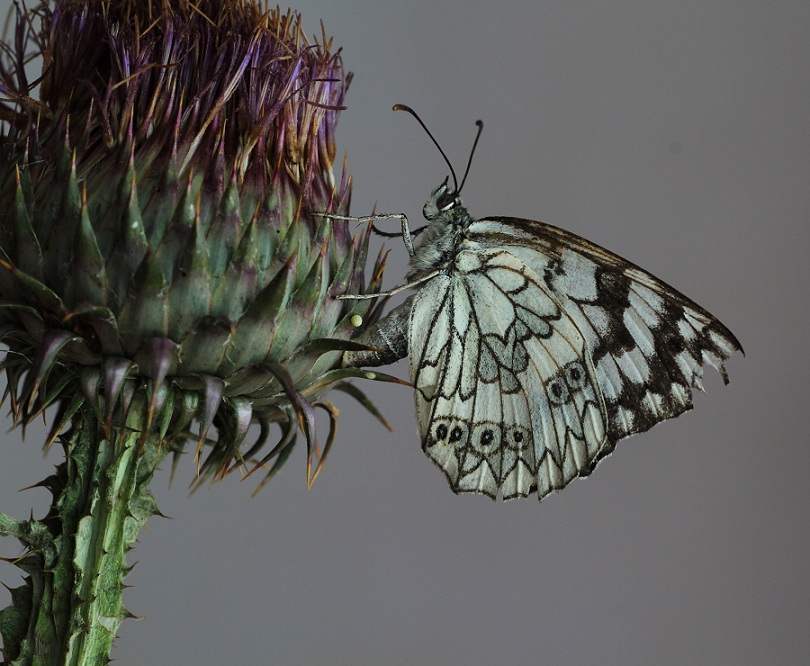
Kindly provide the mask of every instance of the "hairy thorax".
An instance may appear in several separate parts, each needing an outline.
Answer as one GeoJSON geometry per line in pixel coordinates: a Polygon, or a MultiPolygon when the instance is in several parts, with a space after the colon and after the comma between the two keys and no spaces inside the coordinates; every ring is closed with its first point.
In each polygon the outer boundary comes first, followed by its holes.
{"type": "Polygon", "coordinates": [[[464,230],[470,218],[465,209],[456,209],[440,214],[435,219],[429,220],[429,224],[420,235],[415,247],[415,252],[410,261],[410,270],[407,276],[408,282],[417,280],[431,272],[445,267],[450,268],[464,238],[464,230]]]}

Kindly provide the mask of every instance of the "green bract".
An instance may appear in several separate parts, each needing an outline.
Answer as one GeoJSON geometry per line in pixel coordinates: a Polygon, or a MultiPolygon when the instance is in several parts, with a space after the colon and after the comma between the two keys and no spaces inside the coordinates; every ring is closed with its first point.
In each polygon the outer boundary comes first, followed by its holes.
{"type": "Polygon", "coordinates": [[[207,474],[223,474],[235,463],[285,461],[300,426],[311,452],[315,442],[313,406],[323,406],[333,423],[326,447],[331,445],[337,409],[318,400],[327,390],[360,371],[338,369],[359,314],[365,326],[377,316],[370,301],[340,301],[335,295],[379,290],[382,267],[379,259],[367,284],[364,275],[369,232],[318,213],[347,214],[351,179],[333,177],[335,125],[349,79],[328,41],[307,42],[297,15],[263,11],[249,2],[62,2],[41,6],[18,23],[17,48],[6,53],[1,71],[4,129],[0,151],[0,335],[10,350],[4,363],[13,413],[24,424],[49,405],[59,405],[50,442],[81,409],[92,409],[108,436],[134,426],[178,452],[186,441],[212,445],[200,468],[207,474]],[[38,96],[35,100],[23,67],[34,45],[44,60],[38,96]],[[262,424],[258,440],[247,451],[239,449],[252,421],[262,424]],[[281,425],[281,436],[268,457],[257,453],[270,438],[272,422],[281,425]]]}
{"type": "Polygon", "coordinates": [[[310,42],[304,37],[298,15],[265,10],[246,0],[60,0],[18,12],[12,44],[0,44],[0,337],[5,346],[6,393],[16,425],[25,426],[51,405],[56,414],[46,446],[57,440],[66,454],[52,475],[38,483],[54,495],[46,517],[20,520],[0,512],[0,536],[15,535],[25,550],[14,563],[27,575],[0,616],[4,664],[107,664],[119,623],[130,615],[123,603],[128,554],[145,522],[159,511],[148,487],[156,468],[172,453],[176,461],[189,444],[198,454],[199,483],[234,470],[264,470],[264,484],[285,462],[302,431],[307,445],[307,483],[316,477],[336,435],[337,408],[322,399],[329,388],[342,388],[376,413],[361,391],[343,381],[355,376],[390,380],[383,374],[339,367],[343,351],[369,349],[348,339],[378,318],[379,306],[368,300],[338,300],[337,295],[379,291],[383,263],[379,258],[368,281],[364,276],[370,229],[331,216],[348,214],[350,180],[333,176],[335,126],[349,78],[326,38],[310,42]],[[330,425],[319,450],[315,433],[315,408],[322,408],[330,425]],[[30,81],[24,69],[40,58],[42,77],[30,81]],[[247,437],[251,423],[259,423],[256,437],[247,437]]]}

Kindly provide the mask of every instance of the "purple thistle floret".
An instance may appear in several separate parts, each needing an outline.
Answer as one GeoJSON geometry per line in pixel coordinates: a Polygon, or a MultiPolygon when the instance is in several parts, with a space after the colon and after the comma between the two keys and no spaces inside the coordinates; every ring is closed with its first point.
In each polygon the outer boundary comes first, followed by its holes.
{"type": "Polygon", "coordinates": [[[373,374],[339,367],[341,351],[353,348],[349,338],[379,315],[371,301],[339,301],[336,294],[379,291],[383,264],[378,258],[369,282],[363,277],[370,229],[354,234],[351,223],[322,215],[348,213],[351,178],[334,179],[335,127],[350,78],[328,40],[307,41],[298,15],[265,10],[250,2],[181,1],[166,3],[61,0],[18,15],[14,47],[6,47],[0,66],[2,134],[0,152],[0,323],[0,335],[10,350],[4,363],[14,418],[24,425],[50,405],[59,405],[49,443],[82,407],[96,412],[109,435],[129,422],[138,409],[142,431],[181,452],[184,442],[211,445],[201,471],[219,477],[239,463],[245,470],[286,458],[300,426],[308,444],[308,471],[315,443],[314,407],[323,407],[333,425],[323,453],[331,447],[337,410],[321,398],[330,387],[344,388],[347,377],[373,374]],[[34,54],[42,58],[42,77],[30,82],[24,68],[34,54]],[[282,434],[269,456],[259,456],[275,422],[282,434]],[[243,445],[251,421],[261,425],[258,441],[245,452],[243,445]]]}

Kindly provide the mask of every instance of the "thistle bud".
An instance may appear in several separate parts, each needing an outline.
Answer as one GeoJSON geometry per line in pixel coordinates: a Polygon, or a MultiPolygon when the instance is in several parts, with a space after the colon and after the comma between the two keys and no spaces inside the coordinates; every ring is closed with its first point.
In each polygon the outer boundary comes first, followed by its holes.
{"type": "MultiPolygon", "coordinates": [[[[191,438],[212,445],[201,471],[223,473],[235,459],[250,422],[280,423],[285,434],[301,425],[312,444],[312,403],[348,374],[338,368],[342,341],[371,319],[368,301],[338,301],[334,295],[378,289],[380,264],[369,286],[363,279],[369,233],[352,234],[350,223],[323,215],[348,213],[350,178],[334,176],[335,126],[349,79],[327,40],[310,43],[304,36],[298,15],[263,10],[248,1],[151,3],[65,0],[36,11],[43,24],[36,41],[44,62],[39,99],[30,98],[23,57],[3,64],[1,94],[7,99],[0,173],[0,325],[10,351],[5,366],[15,414],[24,423],[50,404],[60,405],[53,436],[86,404],[108,430],[135,421],[143,432],[174,443],[191,438]]],[[[35,17],[30,15],[17,30],[17,42],[24,42],[35,17]]]]}

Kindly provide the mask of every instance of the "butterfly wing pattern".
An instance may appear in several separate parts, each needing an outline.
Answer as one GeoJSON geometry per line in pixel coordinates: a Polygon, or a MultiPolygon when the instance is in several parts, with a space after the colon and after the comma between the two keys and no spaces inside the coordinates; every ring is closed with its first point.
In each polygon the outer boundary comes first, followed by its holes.
{"type": "Polygon", "coordinates": [[[585,341],[576,325],[532,271],[518,258],[501,249],[468,250],[457,255],[453,275],[440,275],[419,292],[412,306],[409,340],[411,374],[415,389],[417,412],[425,453],[442,468],[456,492],[479,492],[495,498],[500,487],[505,498],[526,496],[535,490],[545,494],[586,470],[606,441],[606,412],[585,341]]]}
{"type": "Polygon", "coordinates": [[[414,296],[369,330],[362,341],[380,351],[345,357],[349,364],[382,364],[408,355],[423,451],[443,470],[456,494],[472,492],[508,499],[537,493],[539,499],[566,486],[574,477],[590,475],[597,463],[614,449],[616,441],[692,409],[692,388],[702,389],[703,365],[710,364],[728,381],[723,362],[742,346],[719,320],[672,287],[619,256],[570,232],[539,222],[508,217],[471,218],[446,181],[433,194],[423,210],[429,223],[412,256],[409,280],[420,283],[414,296]]]}
{"type": "Polygon", "coordinates": [[[616,441],[631,434],[645,431],[660,421],[677,416],[692,407],[692,388],[702,389],[703,364],[708,364],[718,370],[727,384],[729,380],[723,364],[734,352],[743,350],[736,338],[719,320],[672,287],[621,257],[570,232],[542,223],[512,218],[491,218],[474,222],[470,230],[480,224],[485,236],[499,235],[499,226],[509,228],[511,235],[509,249],[543,274],[547,286],[557,297],[585,337],[608,412],[608,442],[600,457],[612,451],[616,441]]]}

